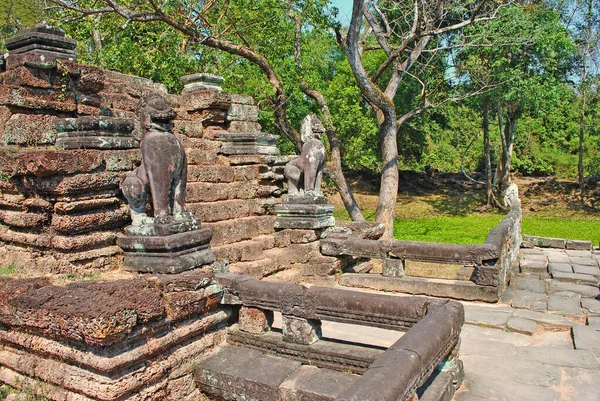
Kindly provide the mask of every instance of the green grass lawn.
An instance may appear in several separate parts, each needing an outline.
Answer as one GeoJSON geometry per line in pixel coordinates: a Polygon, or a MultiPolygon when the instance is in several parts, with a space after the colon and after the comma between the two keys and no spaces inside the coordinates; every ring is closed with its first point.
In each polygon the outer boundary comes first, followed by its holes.
{"type": "MultiPolygon", "coordinates": [[[[395,219],[394,232],[395,239],[409,241],[416,241],[446,243],[469,244],[483,243],[489,230],[495,226],[503,219],[504,215],[495,213],[481,214],[476,213],[456,216],[441,215],[424,217],[395,219]]],[[[528,212],[523,218],[522,229],[523,234],[581,240],[591,240],[594,246],[597,246],[600,240],[600,218],[593,216],[588,218],[572,217],[557,218],[540,217],[528,212]]],[[[345,210],[336,210],[334,214],[337,219],[348,220],[348,216],[345,210]]],[[[363,215],[370,220],[374,220],[374,211],[366,210],[363,215]]]]}

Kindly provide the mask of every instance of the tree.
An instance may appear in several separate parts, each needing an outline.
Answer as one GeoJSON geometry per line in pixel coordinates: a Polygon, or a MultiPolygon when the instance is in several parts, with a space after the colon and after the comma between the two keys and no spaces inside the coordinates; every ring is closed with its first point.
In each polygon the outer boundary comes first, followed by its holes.
{"type": "Polygon", "coordinates": [[[562,23],[566,26],[573,38],[577,47],[578,64],[575,73],[575,83],[578,90],[579,104],[579,118],[578,177],[581,199],[583,203],[585,191],[584,156],[585,144],[585,133],[588,128],[586,117],[590,108],[590,100],[594,98],[593,92],[598,89],[594,84],[596,78],[600,73],[600,2],[596,0],[571,0],[556,2],[555,6],[561,16],[562,23]]]}
{"type": "Polygon", "coordinates": [[[0,4],[0,49],[4,47],[4,41],[8,38],[14,36],[21,28],[33,26],[42,19],[44,3],[46,3],[42,0],[3,0],[0,4]]]}
{"type": "Polygon", "coordinates": [[[501,142],[501,150],[494,176],[494,184],[502,191],[510,184],[510,172],[518,120],[526,113],[542,113],[557,103],[560,97],[562,82],[566,80],[569,69],[573,59],[573,44],[555,12],[544,4],[526,4],[522,6],[512,6],[501,11],[499,18],[483,27],[471,27],[475,32],[467,33],[477,35],[480,39],[476,47],[465,49],[461,55],[461,70],[466,73],[466,80],[484,82],[495,87],[490,93],[486,94],[484,102],[484,112],[492,108],[496,114],[501,142]],[[486,33],[482,35],[477,29],[485,29],[486,33]]]}
{"type": "Polygon", "coordinates": [[[418,1],[411,2],[355,0],[348,31],[345,37],[339,29],[337,33],[340,43],[344,48],[355,79],[362,93],[377,111],[382,165],[381,183],[377,208],[376,220],[385,225],[384,239],[392,236],[394,211],[398,190],[398,149],[397,136],[399,127],[434,105],[433,101],[441,102],[453,99],[452,95],[441,99],[431,92],[436,82],[445,77],[445,72],[430,73],[430,68],[440,64],[440,58],[445,59],[454,47],[451,36],[468,25],[493,19],[499,8],[496,4],[487,5],[486,1],[478,2],[440,1],[433,3],[418,1]],[[398,108],[394,100],[401,86],[409,85],[412,81],[421,87],[420,96],[408,105],[398,108]],[[365,66],[365,54],[366,50],[384,52],[383,60],[373,72],[368,72],[365,66]],[[374,40],[368,41],[372,35],[374,40]]]}
{"type": "MultiPolygon", "coordinates": [[[[206,46],[244,59],[261,69],[273,93],[268,99],[274,114],[275,124],[299,151],[301,145],[300,136],[288,119],[289,97],[282,75],[299,68],[294,63],[300,59],[293,57],[295,46],[308,33],[326,29],[332,24],[327,0],[294,1],[282,2],[277,0],[243,1],[181,1],[171,0],[160,3],[150,0],[137,2],[126,0],[79,1],[73,0],[50,0],[69,14],[79,18],[94,18],[106,15],[119,15],[126,27],[134,22],[154,23],[158,22],[164,24],[185,37],[186,44],[206,46]],[[278,46],[273,46],[274,37],[278,38],[278,46]]],[[[328,122],[328,135],[333,162],[329,164],[333,181],[337,184],[347,208],[354,219],[364,220],[342,173],[338,147],[332,124],[328,122]]],[[[329,120],[327,109],[318,91],[307,86],[305,92],[316,100],[326,120],[329,120]]],[[[292,79],[286,82],[300,81],[292,79]]]]}

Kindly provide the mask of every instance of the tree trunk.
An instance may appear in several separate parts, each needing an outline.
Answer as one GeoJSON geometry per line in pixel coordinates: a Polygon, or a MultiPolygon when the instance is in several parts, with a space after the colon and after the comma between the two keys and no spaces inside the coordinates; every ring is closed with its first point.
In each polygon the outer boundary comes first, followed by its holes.
{"type": "Polygon", "coordinates": [[[494,181],[502,194],[510,184],[510,170],[512,158],[512,154],[514,141],[514,137],[516,130],[517,123],[520,113],[512,111],[508,111],[504,127],[502,127],[502,117],[500,107],[498,110],[498,115],[501,137],[502,149],[496,170],[494,181]]]}
{"type": "Polygon", "coordinates": [[[585,118],[585,96],[582,92],[583,99],[582,100],[582,108],[580,117],[579,132],[579,138],[578,161],[578,177],[580,193],[580,199],[582,203],[584,200],[585,189],[584,176],[584,167],[583,163],[584,149],[585,118]]]}
{"type": "Polygon", "coordinates": [[[398,189],[398,160],[397,135],[396,131],[397,125],[395,107],[393,100],[379,88],[375,84],[369,77],[362,62],[362,50],[360,42],[360,35],[363,18],[364,0],[355,0],[353,4],[352,16],[349,25],[345,48],[348,61],[354,76],[362,94],[367,98],[369,102],[380,110],[383,116],[379,129],[379,137],[381,142],[382,160],[383,164],[379,197],[376,216],[376,222],[384,224],[385,228],[382,238],[388,239],[393,237],[393,218],[398,189]]]}
{"type": "Polygon", "coordinates": [[[483,108],[482,128],[483,132],[484,146],[485,168],[486,181],[487,205],[489,207],[493,206],[494,195],[493,190],[493,181],[491,165],[491,148],[489,134],[489,105],[486,103],[483,108]]]}
{"type": "Polygon", "coordinates": [[[398,163],[398,154],[395,113],[384,113],[384,120],[379,128],[381,147],[382,160],[383,164],[380,185],[380,189],[376,215],[376,222],[384,224],[385,228],[384,234],[381,238],[393,238],[394,215],[395,205],[397,200],[399,180],[398,163]]]}

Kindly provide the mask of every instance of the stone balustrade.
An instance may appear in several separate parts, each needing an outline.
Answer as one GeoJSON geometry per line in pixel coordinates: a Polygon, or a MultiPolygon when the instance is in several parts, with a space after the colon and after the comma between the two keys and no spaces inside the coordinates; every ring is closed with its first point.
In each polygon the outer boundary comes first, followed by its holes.
{"type": "Polygon", "coordinates": [[[352,286],[394,290],[402,292],[470,300],[480,300],[490,302],[497,302],[504,289],[511,266],[516,262],[521,242],[521,214],[520,205],[515,205],[498,225],[489,231],[484,243],[472,245],[450,244],[388,240],[379,240],[359,239],[351,236],[339,235],[332,235],[321,241],[321,251],[324,255],[341,257],[348,256],[377,259],[382,259],[382,275],[347,273],[340,278],[340,284],[352,286]],[[414,261],[444,264],[456,264],[463,265],[458,274],[456,280],[429,280],[422,278],[405,276],[405,261],[414,261]]]}

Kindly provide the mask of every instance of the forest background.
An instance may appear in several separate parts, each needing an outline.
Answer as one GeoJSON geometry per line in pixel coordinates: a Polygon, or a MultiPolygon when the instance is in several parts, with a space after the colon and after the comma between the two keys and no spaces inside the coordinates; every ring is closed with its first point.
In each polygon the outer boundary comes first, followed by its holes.
{"type": "MultiPolygon", "coordinates": [[[[200,72],[214,73],[225,77],[224,90],[253,95],[261,110],[261,122],[265,131],[282,134],[279,146],[283,153],[298,153],[294,135],[304,115],[317,112],[332,133],[326,145],[338,162],[358,200],[359,211],[350,217],[386,220],[379,211],[386,166],[383,108],[367,91],[377,86],[385,93],[398,70],[401,82],[390,97],[398,124],[393,138],[398,152],[396,171],[405,171],[391,180],[400,183],[398,204],[393,190],[394,237],[444,241],[442,231],[449,232],[448,242],[461,236],[456,230],[478,226],[484,234],[501,216],[502,192],[511,178],[503,168],[513,173],[525,195],[538,199],[527,208],[532,234],[600,240],[597,210],[600,174],[600,0],[499,1],[438,1],[433,9],[424,1],[232,0],[182,1],[78,0],[4,0],[0,6],[0,46],[21,29],[42,20],[59,27],[78,42],[79,61],[165,83],[173,93],[181,89],[180,76],[200,72]],[[215,38],[259,54],[279,79],[279,88],[256,60],[210,43],[215,38]],[[194,30],[180,29],[163,21],[144,21],[136,15],[156,14],[157,10],[194,30]],[[452,222],[427,223],[432,214],[460,216],[452,222]],[[353,28],[357,38],[359,61],[351,56],[353,28]],[[112,3],[140,12],[127,18],[112,3]],[[352,13],[357,3],[364,4],[364,12],[352,13]],[[360,67],[369,81],[360,83],[360,67]],[[419,218],[413,233],[409,220],[419,218]],[[500,215],[488,214],[495,206],[500,209],[500,215]],[[566,224],[554,229],[558,218],[566,224]],[[321,95],[321,103],[308,89],[321,95]],[[425,196],[415,204],[414,196],[425,196]]],[[[334,193],[336,166],[330,163],[330,188],[334,193]]],[[[465,232],[462,242],[478,242],[482,233],[470,238],[465,232]]]]}

